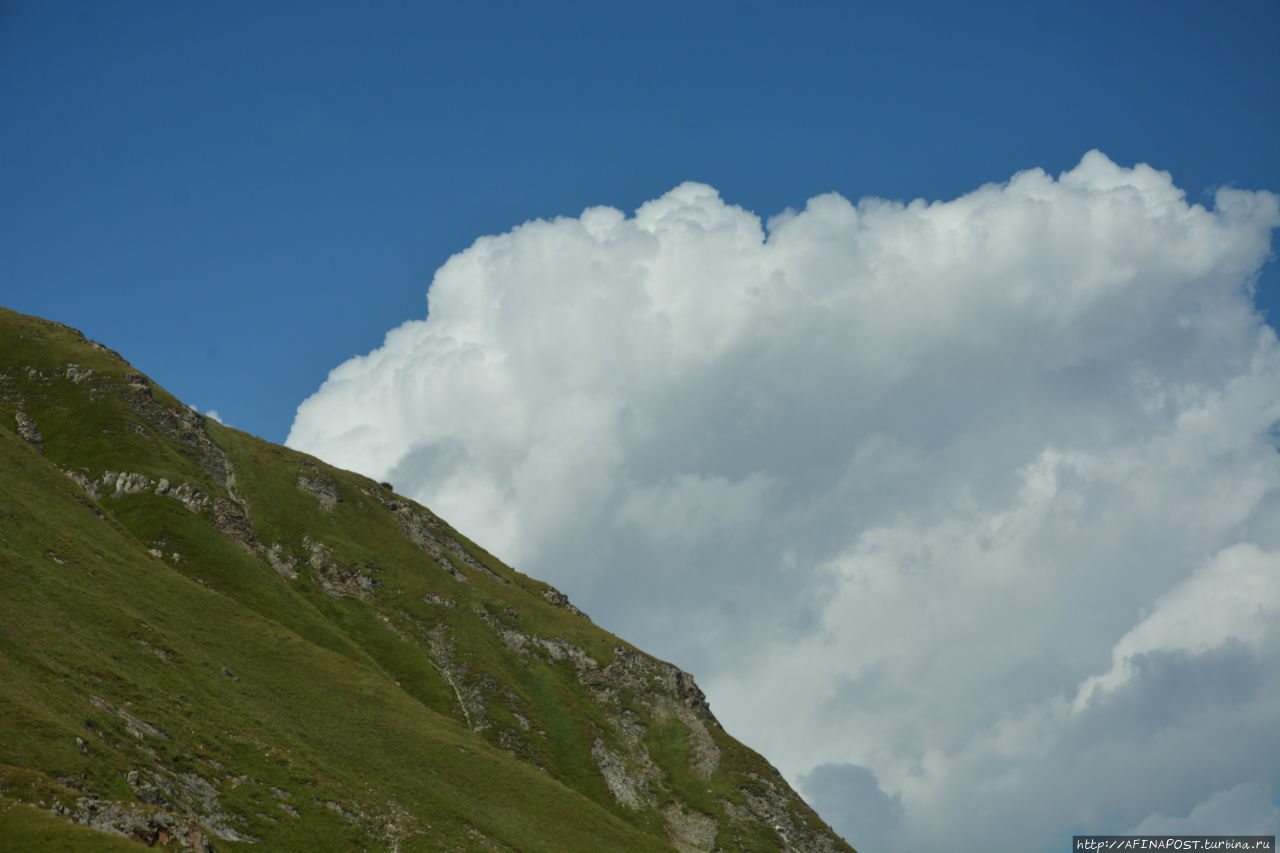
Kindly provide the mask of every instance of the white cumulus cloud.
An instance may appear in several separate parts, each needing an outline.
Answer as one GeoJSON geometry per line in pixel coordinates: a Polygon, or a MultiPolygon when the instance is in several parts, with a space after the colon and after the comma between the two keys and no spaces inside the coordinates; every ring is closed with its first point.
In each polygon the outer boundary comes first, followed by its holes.
{"type": "Polygon", "coordinates": [[[894,821],[871,828],[881,850],[954,850],[962,833],[1006,826],[1011,849],[1046,849],[1077,832],[1121,831],[1157,814],[1184,814],[1222,790],[1280,790],[1280,642],[1276,555],[1280,548],[1280,459],[1271,430],[1280,418],[1280,347],[1253,307],[1252,288],[1280,216],[1275,195],[1222,188],[1210,208],[1190,203],[1168,174],[1142,164],[1128,169],[1093,151],[1057,178],[1032,169],[947,202],[895,202],[824,195],[764,221],[701,184],[685,183],[628,215],[607,206],[481,238],[438,270],[428,292],[428,316],[393,329],[380,349],[342,364],[299,409],[288,443],[411,493],[519,569],[557,584],[604,626],[696,673],[724,724],[823,802],[822,779],[894,804],[894,821]]]}

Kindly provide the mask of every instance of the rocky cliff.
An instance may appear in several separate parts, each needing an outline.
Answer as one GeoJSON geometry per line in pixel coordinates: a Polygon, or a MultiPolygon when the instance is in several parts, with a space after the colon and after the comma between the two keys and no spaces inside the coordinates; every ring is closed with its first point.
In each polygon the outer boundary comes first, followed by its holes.
{"type": "Polygon", "coordinates": [[[557,590],[506,567],[429,510],[375,482],[209,421],[148,380],[112,351],[63,326],[0,309],[0,835],[2,849],[332,850],[753,850],[850,851],[791,790],[772,766],[724,732],[690,674],[648,656],[596,626],[557,590]]]}

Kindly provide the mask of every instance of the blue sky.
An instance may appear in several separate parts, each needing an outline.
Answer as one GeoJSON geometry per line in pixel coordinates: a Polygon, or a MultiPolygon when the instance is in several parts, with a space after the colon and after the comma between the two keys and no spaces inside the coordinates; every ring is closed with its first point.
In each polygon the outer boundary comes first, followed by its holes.
{"type": "MultiPolygon", "coordinates": [[[[436,268],[479,236],[602,203],[628,211],[687,179],[712,184],[729,201],[767,217],[824,192],[898,199],[946,199],[1036,165],[1055,175],[1096,147],[1121,164],[1149,161],[1201,202],[1219,185],[1280,189],[1275,143],[1280,117],[1280,8],[1274,3],[475,3],[237,3],[221,4],[10,2],[0,7],[0,95],[8,128],[0,137],[0,253],[6,259],[0,297],[9,307],[61,320],[113,345],[183,398],[269,440],[284,440],[295,408],[339,361],[377,346],[388,327],[425,313],[424,293],[436,268]]],[[[1267,270],[1261,303],[1270,308],[1276,275],[1267,270]]]]}
{"type": "Polygon", "coordinates": [[[0,3],[0,305],[62,321],[109,345],[181,398],[237,427],[393,483],[521,570],[555,583],[600,624],[694,673],[728,730],[765,754],[862,853],[994,849],[978,833],[1000,827],[1009,850],[1062,851],[1072,832],[1276,832],[1280,823],[1280,541],[1280,346],[1260,316],[1280,318],[1280,273],[1270,256],[1280,212],[1280,3],[321,3],[0,3]]]}

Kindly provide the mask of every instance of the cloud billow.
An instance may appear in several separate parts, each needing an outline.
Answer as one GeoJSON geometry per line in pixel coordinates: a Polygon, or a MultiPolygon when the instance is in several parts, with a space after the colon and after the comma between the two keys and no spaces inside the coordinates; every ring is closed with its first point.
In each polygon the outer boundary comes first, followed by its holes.
{"type": "Polygon", "coordinates": [[[1244,754],[1280,757],[1274,717],[1280,682],[1260,677],[1280,661],[1280,462],[1270,430],[1280,419],[1280,349],[1253,306],[1251,290],[1280,217],[1275,195],[1223,188],[1211,209],[1188,203],[1169,175],[1142,165],[1125,169],[1093,151],[1057,179],[1033,169],[948,202],[907,204],[826,194],[764,222],[704,185],[686,182],[628,216],[607,206],[481,238],[436,272],[426,318],[393,329],[380,349],[342,364],[299,409],[288,444],[397,485],[521,570],[558,584],[601,624],[696,673],[725,725],[797,780],[872,778],[901,814],[884,850],[952,850],[962,829],[1007,825],[1013,849],[1048,849],[1074,831],[1106,832],[1254,804],[1280,777],[1244,754]],[[1226,653],[1248,659],[1228,671],[1249,682],[1177,720],[1163,738],[1114,708],[1154,689],[1151,662],[1173,654],[1187,678],[1209,678],[1226,653]],[[1100,785],[1080,758],[1095,749],[1129,759],[1106,763],[1115,781],[1100,785]],[[1227,769],[1200,779],[1195,768],[1215,742],[1227,769]],[[1141,796],[1148,765],[1162,767],[1164,800],[1141,796]],[[1234,608],[1256,598],[1259,606],[1237,621],[1234,608]]]}

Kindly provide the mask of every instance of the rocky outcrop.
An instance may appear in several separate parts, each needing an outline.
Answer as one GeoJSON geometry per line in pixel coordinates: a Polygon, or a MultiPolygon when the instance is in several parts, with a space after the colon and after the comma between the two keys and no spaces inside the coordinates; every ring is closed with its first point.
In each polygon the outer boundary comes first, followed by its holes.
{"type": "Polygon", "coordinates": [[[92,695],[89,703],[94,707],[104,711],[118,718],[124,722],[127,731],[137,739],[142,740],[146,737],[152,737],[164,741],[168,741],[172,739],[169,735],[147,722],[131,714],[116,707],[97,695],[92,695]]]}
{"type": "Polygon", "coordinates": [[[137,494],[153,489],[153,494],[169,497],[179,501],[189,510],[197,513],[203,511],[208,503],[208,494],[189,483],[175,484],[163,477],[156,479],[137,472],[120,472],[108,470],[97,480],[90,479],[84,468],[64,470],[65,475],[81,486],[88,496],[96,500],[102,499],[101,489],[110,490],[109,497],[116,499],[129,494],[137,494]]]}
{"type": "MultiPolygon", "coordinates": [[[[475,614],[494,632],[508,649],[524,657],[535,654],[552,663],[569,662],[578,680],[605,714],[611,731],[597,735],[590,752],[603,781],[616,801],[626,809],[654,808],[671,794],[667,776],[650,754],[646,741],[653,726],[679,725],[688,758],[688,772],[697,779],[710,779],[721,766],[721,751],[711,730],[721,727],[711,712],[705,696],[688,673],[621,644],[613,648],[613,659],[604,666],[579,646],[563,638],[525,634],[518,629],[520,615],[511,608],[498,612],[476,607],[475,614]]],[[[680,849],[698,850],[708,831],[706,820],[712,820],[711,837],[715,838],[715,819],[679,810],[671,813],[673,844],[678,837],[680,849]]],[[[518,740],[518,732],[509,735],[518,740]]]]}
{"type": "Polygon", "coordinates": [[[289,579],[297,578],[297,559],[286,551],[281,543],[275,541],[264,553],[269,564],[282,578],[289,579]]]}
{"type": "Polygon", "coordinates": [[[188,483],[173,485],[167,478],[159,478],[154,494],[168,496],[181,502],[189,510],[193,512],[202,512],[207,503],[209,497],[201,490],[188,483]]]}
{"type": "Polygon", "coordinates": [[[487,700],[476,684],[468,682],[468,667],[456,658],[456,646],[446,625],[439,624],[425,631],[426,650],[431,661],[453,692],[462,715],[469,729],[481,732],[486,726],[487,700]]]}
{"type": "Polygon", "coordinates": [[[590,621],[589,617],[582,611],[570,602],[567,596],[554,587],[548,586],[542,593],[543,599],[554,606],[558,607],[590,621]]]}
{"type": "Polygon", "coordinates": [[[80,384],[91,377],[94,373],[93,369],[81,369],[78,364],[66,363],[63,367],[58,370],[56,375],[69,380],[75,384],[80,384]]]}
{"type": "Polygon", "coordinates": [[[20,437],[29,443],[40,453],[44,453],[44,441],[35,421],[22,411],[17,411],[15,415],[17,430],[20,437]]]}
{"type": "Polygon", "coordinates": [[[104,485],[114,485],[114,490],[109,497],[117,499],[126,494],[136,494],[150,490],[153,482],[148,476],[139,473],[107,472],[103,479],[104,485]]]}
{"type": "Polygon", "coordinates": [[[836,840],[829,834],[811,826],[806,822],[797,818],[797,813],[803,805],[799,798],[782,780],[779,774],[774,781],[753,773],[748,775],[754,784],[741,789],[751,812],[775,831],[784,843],[784,850],[800,853],[838,853],[841,849],[836,840]]]}
{"type": "Polygon", "coordinates": [[[298,474],[295,483],[296,487],[315,496],[321,508],[331,513],[341,500],[333,476],[326,471],[320,470],[313,461],[306,460],[298,474]]]}
{"type": "Polygon", "coordinates": [[[620,805],[635,810],[654,805],[655,797],[650,788],[660,780],[661,774],[646,753],[625,757],[619,752],[609,749],[602,738],[596,738],[592,745],[591,754],[610,792],[620,805]]]}
{"type": "Polygon", "coordinates": [[[83,472],[88,469],[82,469],[80,470],[64,470],[65,475],[76,483],[95,501],[100,498],[97,485],[83,472]]]}
{"type": "Polygon", "coordinates": [[[255,540],[253,527],[242,505],[231,498],[220,496],[210,497],[202,490],[188,483],[173,484],[168,478],[154,479],[142,473],[107,471],[96,483],[78,471],[68,470],[66,475],[80,485],[91,498],[100,499],[99,488],[112,490],[108,497],[115,499],[128,495],[151,491],[157,495],[170,497],[180,502],[193,513],[206,511],[212,524],[229,539],[248,554],[256,555],[260,549],[255,540]]]}
{"type": "Polygon", "coordinates": [[[674,803],[669,803],[661,811],[668,830],[669,838],[675,848],[682,853],[707,853],[714,850],[719,821],[712,816],[685,809],[674,803]]]}
{"type": "Polygon", "coordinates": [[[238,818],[223,812],[219,803],[220,791],[209,779],[193,772],[176,772],[163,768],[153,768],[143,771],[133,770],[126,774],[126,782],[140,802],[158,805],[166,810],[183,814],[196,821],[215,837],[226,841],[251,842],[258,840],[233,826],[238,818]]]}
{"type": "Polygon", "coordinates": [[[197,773],[172,771],[160,766],[141,770],[135,769],[125,773],[125,781],[137,802],[106,800],[94,795],[76,797],[73,807],[55,799],[50,811],[79,824],[126,837],[146,845],[167,847],[176,844],[180,849],[205,853],[215,853],[212,838],[235,842],[252,843],[260,840],[234,826],[243,818],[224,813],[219,803],[220,791],[214,783],[197,773]]]}
{"type": "Polygon", "coordinates": [[[149,847],[178,844],[181,850],[198,853],[216,853],[216,849],[200,826],[165,810],[140,804],[103,800],[95,796],[77,797],[74,808],[57,803],[51,811],[78,824],[126,837],[149,847]]]}
{"type": "Polygon", "coordinates": [[[304,536],[302,545],[310,551],[309,563],[314,570],[311,578],[329,595],[335,597],[350,597],[368,601],[375,588],[382,585],[368,573],[352,569],[334,558],[331,546],[312,540],[310,536],[304,536]]]}
{"type": "Polygon", "coordinates": [[[125,378],[124,398],[131,407],[159,433],[186,448],[213,482],[219,487],[226,490],[229,496],[247,512],[247,502],[235,491],[235,469],[226,453],[208,434],[207,419],[195,410],[185,406],[169,407],[156,400],[149,379],[140,373],[128,373],[125,378]]]}
{"type": "Polygon", "coordinates": [[[364,490],[365,494],[375,499],[390,511],[401,533],[430,556],[439,565],[457,579],[467,581],[467,577],[456,568],[450,556],[470,569],[506,585],[508,580],[490,569],[469,553],[451,534],[450,527],[428,510],[379,490],[364,490]]]}
{"type": "Polygon", "coordinates": [[[257,550],[253,529],[247,514],[239,503],[225,497],[218,496],[212,499],[209,506],[209,516],[215,527],[248,554],[255,555],[257,550]]]}

